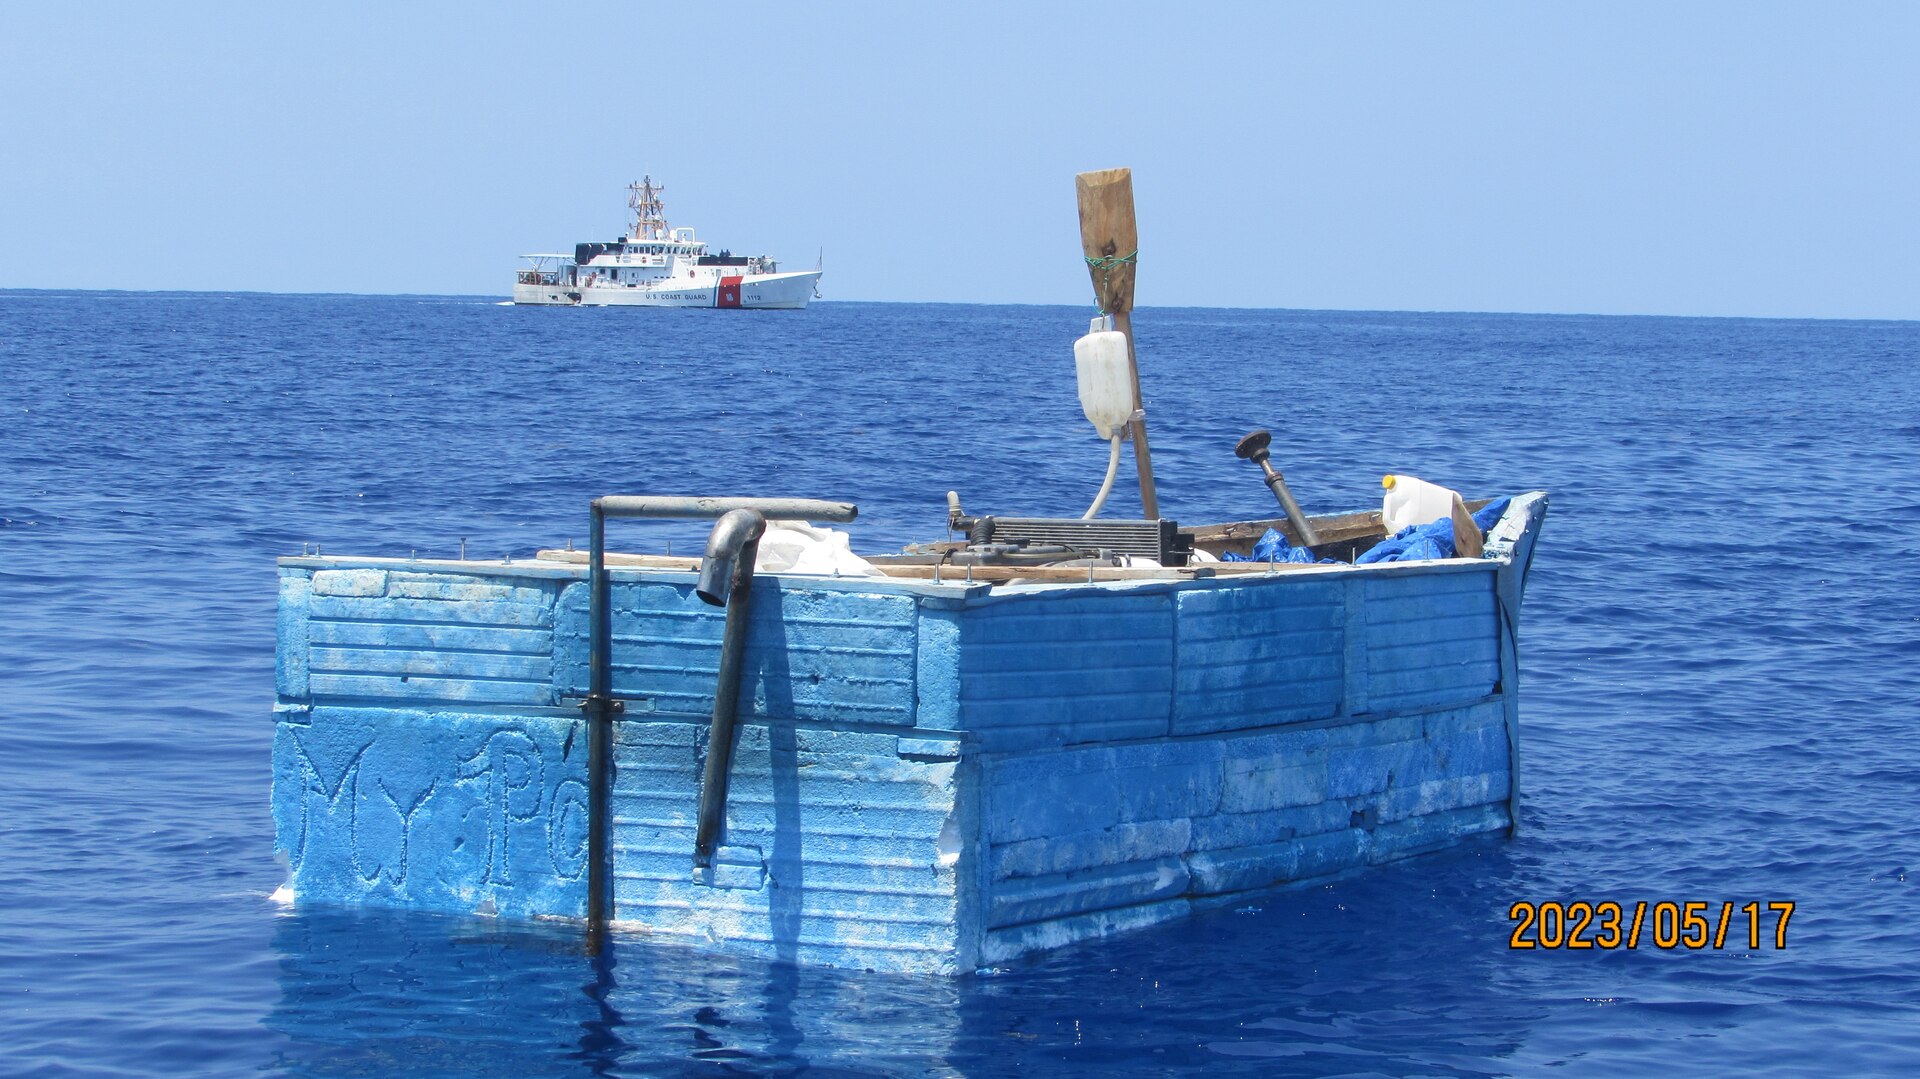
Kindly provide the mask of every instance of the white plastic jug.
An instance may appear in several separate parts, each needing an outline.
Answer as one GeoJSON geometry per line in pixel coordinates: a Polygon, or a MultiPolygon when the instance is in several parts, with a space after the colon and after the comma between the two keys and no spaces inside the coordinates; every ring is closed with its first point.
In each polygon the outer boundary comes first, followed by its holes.
{"type": "Polygon", "coordinates": [[[1392,535],[1409,526],[1427,524],[1451,514],[1453,501],[1458,496],[1453,490],[1407,475],[1386,474],[1381,481],[1386,493],[1383,500],[1382,513],[1386,534],[1392,535]]]}
{"type": "Polygon", "coordinates": [[[1089,333],[1076,341],[1074,346],[1079,395],[1085,415],[1103,438],[1110,439],[1126,428],[1133,411],[1132,379],[1128,359],[1126,334],[1102,327],[1105,319],[1095,319],[1089,333]]]}

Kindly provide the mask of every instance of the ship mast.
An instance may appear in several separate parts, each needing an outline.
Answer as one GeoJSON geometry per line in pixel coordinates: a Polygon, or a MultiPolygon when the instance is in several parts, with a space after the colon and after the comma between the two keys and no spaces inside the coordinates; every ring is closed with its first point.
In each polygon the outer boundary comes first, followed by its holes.
{"type": "Polygon", "coordinates": [[[632,233],[632,239],[667,239],[670,235],[670,227],[664,216],[663,203],[659,197],[665,188],[653,184],[649,175],[641,181],[629,185],[630,193],[629,205],[636,215],[632,233]]]}

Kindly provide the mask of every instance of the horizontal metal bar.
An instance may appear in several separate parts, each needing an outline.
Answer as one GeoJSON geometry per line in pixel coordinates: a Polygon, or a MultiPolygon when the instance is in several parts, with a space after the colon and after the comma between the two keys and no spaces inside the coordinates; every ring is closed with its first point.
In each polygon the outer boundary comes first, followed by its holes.
{"type": "Polygon", "coordinates": [[[596,500],[594,504],[607,517],[634,518],[717,518],[735,509],[753,510],[772,520],[801,520],[843,523],[854,521],[858,511],[854,504],[802,498],[763,498],[609,495],[596,500]]]}

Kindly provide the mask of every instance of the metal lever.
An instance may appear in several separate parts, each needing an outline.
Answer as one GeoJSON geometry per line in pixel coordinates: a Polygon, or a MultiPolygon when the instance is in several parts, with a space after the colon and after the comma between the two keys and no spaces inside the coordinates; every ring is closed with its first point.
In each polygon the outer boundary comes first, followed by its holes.
{"type": "Polygon", "coordinates": [[[1235,449],[1236,456],[1253,461],[1263,469],[1266,483],[1281,506],[1301,545],[1308,547],[1316,546],[1319,542],[1317,535],[1303,514],[1288,488],[1283,475],[1271,465],[1270,458],[1271,433],[1261,428],[1239,439],[1235,449]]]}

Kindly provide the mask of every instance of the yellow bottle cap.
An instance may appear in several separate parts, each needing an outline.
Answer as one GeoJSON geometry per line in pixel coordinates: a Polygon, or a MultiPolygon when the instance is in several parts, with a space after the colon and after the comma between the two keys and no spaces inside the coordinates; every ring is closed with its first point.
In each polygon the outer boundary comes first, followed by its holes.
{"type": "Polygon", "coordinates": [[[1387,474],[1382,476],[1382,484],[1383,488],[1390,490],[1394,488],[1397,480],[1396,476],[1392,474],[1387,474]]]}

